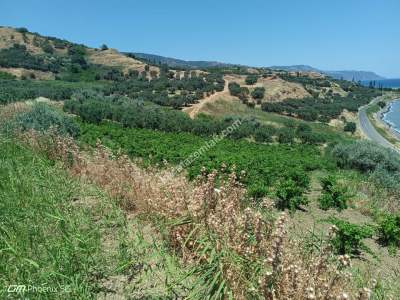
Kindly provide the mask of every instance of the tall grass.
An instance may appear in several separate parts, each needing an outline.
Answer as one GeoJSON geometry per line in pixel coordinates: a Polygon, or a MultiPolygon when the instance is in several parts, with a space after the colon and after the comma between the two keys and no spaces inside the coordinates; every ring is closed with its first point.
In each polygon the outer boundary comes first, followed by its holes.
{"type": "Polygon", "coordinates": [[[123,207],[147,218],[159,225],[160,232],[171,248],[192,271],[197,277],[188,298],[197,299],[327,299],[348,299],[351,292],[354,299],[368,299],[370,291],[352,292],[350,276],[347,271],[349,264],[347,257],[335,257],[328,245],[315,252],[304,252],[300,242],[289,239],[286,232],[286,218],[284,214],[277,218],[271,209],[271,203],[266,198],[259,207],[247,205],[244,188],[239,182],[234,171],[228,176],[217,176],[217,172],[201,175],[196,181],[191,183],[183,176],[174,176],[166,169],[160,172],[154,169],[144,170],[138,167],[125,156],[113,156],[110,151],[99,144],[92,153],[81,152],[72,140],[49,134],[44,135],[31,132],[24,135],[25,139],[33,146],[47,153],[50,157],[60,159],[72,174],[96,183],[117,199],[123,207]]]}
{"type": "MultiPolygon", "coordinates": [[[[52,167],[49,161],[27,149],[13,142],[6,140],[0,140],[0,284],[4,297],[9,285],[18,284],[30,285],[40,287],[46,286],[57,289],[57,293],[44,293],[39,295],[41,299],[70,298],[89,298],[94,287],[90,280],[90,274],[96,260],[100,245],[98,228],[90,226],[90,213],[82,209],[72,209],[71,203],[76,191],[76,183],[56,168],[52,167]]],[[[37,293],[25,293],[23,297],[38,297],[37,293]]]]}

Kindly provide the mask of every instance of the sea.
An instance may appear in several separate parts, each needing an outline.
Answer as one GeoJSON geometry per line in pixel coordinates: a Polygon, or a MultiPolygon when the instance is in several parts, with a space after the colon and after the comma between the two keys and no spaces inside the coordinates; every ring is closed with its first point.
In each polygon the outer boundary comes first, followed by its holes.
{"type": "Polygon", "coordinates": [[[388,110],[383,116],[383,120],[387,123],[390,124],[393,129],[400,134],[400,99],[394,101],[389,105],[388,110]]]}
{"type": "MultiPolygon", "coordinates": [[[[400,88],[400,79],[387,79],[383,80],[375,80],[375,86],[377,87],[381,86],[385,88],[400,88]]],[[[365,86],[369,86],[369,85],[371,81],[369,80],[367,81],[362,81],[361,83],[365,86]]]]}

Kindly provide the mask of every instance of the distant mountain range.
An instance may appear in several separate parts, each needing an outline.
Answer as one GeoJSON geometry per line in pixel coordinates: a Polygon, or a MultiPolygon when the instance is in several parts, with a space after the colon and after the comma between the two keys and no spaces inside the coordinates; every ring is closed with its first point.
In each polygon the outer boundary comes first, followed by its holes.
{"type": "Polygon", "coordinates": [[[315,72],[325,74],[332,77],[336,79],[352,80],[359,81],[382,80],[387,79],[373,72],[369,71],[344,70],[340,71],[328,71],[320,70],[316,68],[306,65],[293,65],[291,66],[273,66],[270,68],[278,70],[294,71],[315,72]]]}
{"type": "MultiPolygon", "coordinates": [[[[353,70],[333,71],[326,71],[320,70],[311,66],[305,65],[294,65],[290,66],[272,66],[268,68],[278,70],[293,71],[316,72],[324,74],[332,77],[336,79],[352,80],[359,81],[382,80],[387,79],[373,72],[369,71],[357,71],[353,70]]],[[[236,64],[231,64],[214,61],[189,61],[157,55],[152,54],[140,53],[133,53],[136,57],[147,60],[154,63],[168,64],[171,67],[191,68],[192,69],[199,68],[216,67],[220,67],[239,66],[236,64]]]]}
{"type": "Polygon", "coordinates": [[[175,67],[186,68],[190,68],[194,69],[198,68],[217,67],[221,67],[234,66],[234,64],[220,63],[222,62],[212,61],[189,61],[178,59],[151,54],[141,53],[132,53],[136,56],[135,57],[147,60],[154,63],[166,64],[173,68],[175,67]]]}

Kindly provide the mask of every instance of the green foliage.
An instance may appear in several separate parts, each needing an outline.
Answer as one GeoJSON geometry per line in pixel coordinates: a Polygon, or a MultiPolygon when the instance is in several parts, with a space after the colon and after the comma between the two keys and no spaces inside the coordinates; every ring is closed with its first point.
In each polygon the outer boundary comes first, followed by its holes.
{"type": "Polygon", "coordinates": [[[265,92],[265,88],[263,87],[256,87],[251,93],[252,98],[255,99],[262,99],[264,96],[265,92]]]}
{"type": "Polygon", "coordinates": [[[102,44],[100,48],[102,51],[108,50],[108,46],[106,44],[102,44]]]}
{"type": "MultiPolygon", "coordinates": [[[[149,103],[133,100],[125,96],[111,95],[113,96],[105,96],[102,94],[85,91],[81,92],[75,93],[72,100],[65,101],[64,105],[64,109],[69,112],[79,115],[84,121],[99,124],[103,119],[107,119],[120,122],[126,127],[155,129],[170,132],[187,132],[203,136],[210,136],[215,134],[219,134],[232,125],[241,123],[228,136],[233,139],[253,138],[258,142],[272,142],[275,135],[279,134],[278,142],[289,144],[294,142],[295,131],[291,129],[283,128],[278,130],[274,127],[269,125],[264,125],[253,119],[241,119],[234,117],[217,118],[201,115],[193,120],[186,114],[180,111],[173,110],[149,103]]],[[[308,140],[305,142],[310,144],[320,142],[315,139],[314,141],[308,140]]]]}
{"type": "Polygon", "coordinates": [[[248,75],[245,80],[245,83],[248,85],[253,85],[257,82],[258,78],[258,76],[254,75],[248,75]]]}
{"type": "Polygon", "coordinates": [[[0,80],[12,80],[16,79],[16,76],[13,75],[9,73],[0,71],[0,80]]]}
{"type": "Polygon", "coordinates": [[[238,96],[240,95],[242,91],[240,85],[238,83],[234,82],[230,82],[228,85],[229,90],[231,95],[234,96],[238,96]]]}
{"type": "Polygon", "coordinates": [[[357,128],[356,125],[356,123],[352,122],[346,122],[345,126],[344,127],[344,131],[347,132],[351,132],[351,134],[354,134],[357,128]]]}
{"type": "Polygon", "coordinates": [[[395,254],[396,250],[396,247],[400,247],[400,213],[395,214],[385,214],[379,218],[378,222],[378,226],[377,230],[379,241],[386,246],[389,246],[389,249],[392,254],[395,254]]]}
{"type": "Polygon", "coordinates": [[[27,28],[23,27],[19,27],[21,28],[16,28],[16,31],[20,33],[24,34],[29,32],[27,28]]]}
{"type": "Polygon", "coordinates": [[[32,129],[41,132],[43,132],[51,128],[55,128],[59,134],[63,135],[67,135],[76,136],[79,134],[79,126],[75,124],[71,118],[66,116],[60,112],[52,108],[45,104],[41,103],[36,103],[33,107],[31,111],[18,115],[13,122],[16,127],[22,130],[28,130],[32,129]]]}
{"type": "Polygon", "coordinates": [[[173,77],[174,73],[161,69],[160,76],[149,80],[144,75],[148,73],[143,71],[143,75],[138,77],[137,73],[133,73],[126,77],[121,73],[111,79],[115,81],[109,92],[113,94],[126,95],[133,99],[141,101],[150,101],[162,106],[170,106],[174,108],[180,108],[196,102],[203,97],[204,94],[212,94],[218,91],[223,91],[225,82],[224,83],[223,74],[217,73],[201,73],[197,76],[195,71],[190,74],[190,78],[188,74],[181,79],[173,77]]]}
{"type": "Polygon", "coordinates": [[[290,178],[279,183],[276,189],[276,196],[277,198],[276,203],[276,207],[281,210],[288,209],[291,211],[298,209],[302,205],[308,205],[308,199],[302,194],[305,192],[305,188],[297,183],[292,179],[290,178]]]}
{"type": "Polygon", "coordinates": [[[390,172],[400,172],[400,160],[397,153],[391,150],[382,147],[372,142],[366,141],[358,141],[350,144],[339,144],[334,148],[332,153],[341,167],[358,169],[363,172],[368,172],[375,171],[379,166],[390,172]]]}
{"type": "Polygon", "coordinates": [[[23,68],[44,71],[48,71],[56,73],[62,71],[62,59],[59,57],[49,56],[48,54],[40,55],[34,55],[28,52],[25,45],[14,44],[14,46],[10,48],[0,50],[0,66],[10,68],[12,67],[17,68],[23,68]]]}
{"type": "Polygon", "coordinates": [[[54,100],[62,100],[69,99],[76,90],[85,89],[89,89],[102,90],[104,85],[104,84],[95,83],[77,82],[49,81],[35,81],[27,80],[23,81],[11,80],[0,80],[0,104],[6,104],[18,101],[22,101],[36,98],[40,96],[54,100]]]}
{"type": "Polygon", "coordinates": [[[326,210],[330,208],[334,208],[340,211],[347,208],[347,201],[349,197],[348,190],[345,186],[339,185],[335,176],[331,175],[321,179],[322,188],[323,190],[322,194],[319,199],[319,205],[321,209],[326,210]]]}
{"type": "Polygon", "coordinates": [[[346,221],[335,218],[330,218],[329,222],[336,226],[334,235],[330,241],[333,247],[337,254],[344,255],[344,254],[359,255],[361,252],[361,250],[371,253],[370,249],[364,244],[362,240],[366,238],[371,238],[374,233],[373,227],[366,225],[358,225],[350,223],[346,221]]]}
{"type": "Polygon", "coordinates": [[[195,159],[194,154],[212,140],[208,138],[203,138],[189,133],[168,133],[143,129],[128,129],[111,122],[107,122],[97,125],[82,123],[80,141],[94,145],[99,138],[105,145],[116,151],[121,149],[131,156],[144,158],[145,163],[156,163],[161,164],[165,160],[174,165],[178,165],[187,160],[191,162],[184,166],[190,179],[194,179],[201,171],[204,166],[208,172],[220,168],[224,162],[230,168],[235,166],[238,173],[245,170],[245,175],[242,180],[252,194],[258,196],[266,194],[266,190],[279,181],[289,179],[303,190],[307,184],[309,171],[330,166],[330,162],[324,159],[316,147],[305,145],[300,146],[274,145],[269,145],[250,143],[244,140],[234,141],[227,139],[222,140],[214,146],[203,152],[195,159]]]}
{"type": "Polygon", "coordinates": [[[91,210],[87,210],[71,203],[77,192],[77,183],[68,178],[66,174],[52,166],[51,162],[25,148],[7,140],[1,139],[0,144],[0,247],[1,251],[0,260],[0,283],[4,288],[0,292],[0,298],[5,299],[12,295],[6,293],[7,286],[15,284],[30,284],[42,287],[58,288],[57,296],[53,293],[39,293],[32,291],[27,291],[23,296],[15,294],[17,298],[28,298],[53,299],[57,297],[67,299],[90,299],[92,295],[96,293],[96,286],[90,273],[94,270],[101,270],[105,262],[100,257],[101,246],[99,224],[93,225],[91,210]],[[60,288],[66,286],[66,291],[60,288]]]}
{"type": "Polygon", "coordinates": [[[332,152],[333,157],[336,159],[338,165],[343,168],[350,168],[358,170],[364,173],[370,174],[370,178],[379,185],[394,193],[399,200],[400,183],[398,179],[400,176],[400,159],[397,153],[392,150],[384,148],[372,142],[366,141],[359,141],[348,144],[340,144],[336,145],[332,152]]]}
{"type": "MultiPolygon", "coordinates": [[[[312,97],[301,99],[288,99],[275,103],[263,103],[261,108],[265,111],[278,113],[303,119],[307,121],[312,121],[329,122],[331,119],[338,118],[343,111],[345,109],[352,112],[357,112],[359,107],[369,103],[373,98],[381,95],[381,92],[374,89],[371,89],[345,81],[341,81],[330,79],[332,81],[340,85],[345,91],[349,92],[349,95],[343,97],[337,94],[332,94],[328,95],[324,98],[318,98],[312,97]]],[[[321,79],[283,75],[279,75],[285,80],[291,81],[303,84],[308,90],[311,88],[318,88],[330,86],[329,80],[321,79]]]]}
{"type": "Polygon", "coordinates": [[[288,144],[290,144],[294,142],[294,138],[295,136],[294,132],[291,128],[283,127],[285,128],[281,128],[278,133],[278,139],[279,143],[288,144]]]}
{"type": "Polygon", "coordinates": [[[386,105],[387,104],[383,101],[380,101],[377,103],[380,108],[384,108],[386,105]]]}

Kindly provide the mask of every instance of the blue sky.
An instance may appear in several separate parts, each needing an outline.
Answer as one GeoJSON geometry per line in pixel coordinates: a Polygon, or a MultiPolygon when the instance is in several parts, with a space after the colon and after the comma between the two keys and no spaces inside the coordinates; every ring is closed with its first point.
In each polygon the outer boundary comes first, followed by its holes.
{"type": "Polygon", "coordinates": [[[257,66],[307,64],[326,70],[354,69],[361,70],[371,70],[388,77],[400,77],[400,0],[281,0],[277,1],[261,0],[234,1],[230,0],[203,0],[193,1],[189,0],[129,1],[115,0],[111,1],[96,0],[67,1],[51,0],[0,0],[0,25],[22,27],[47,35],[55,36],[97,47],[103,43],[123,51],[144,52],[190,60],[213,60],[257,66]]]}

